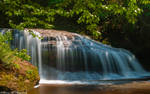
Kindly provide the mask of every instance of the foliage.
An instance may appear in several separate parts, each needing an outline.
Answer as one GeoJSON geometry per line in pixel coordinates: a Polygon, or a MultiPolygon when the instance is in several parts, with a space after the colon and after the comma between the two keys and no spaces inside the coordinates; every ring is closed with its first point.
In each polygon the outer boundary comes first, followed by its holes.
{"type": "Polygon", "coordinates": [[[57,9],[58,8],[57,12],[58,14],[63,16],[68,17],[76,18],[76,22],[79,24],[84,25],[86,30],[90,31],[90,35],[91,33],[94,37],[98,37],[106,29],[108,25],[114,25],[112,26],[118,25],[123,23],[130,24],[134,24],[136,23],[138,19],[137,18],[143,11],[143,9],[138,5],[142,4],[144,6],[148,4],[149,4],[149,0],[127,0],[123,1],[119,0],[107,0],[109,1],[103,0],[64,0],[60,3],[56,4],[57,9]],[[98,32],[98,28],[101,24],[103,26],[103,30],[99,31],[98,32]]]}
{"type": "Polygon", "coordinates": [[[46,8],[41,6],[40,5],[29,0],[4,0],[0,1],[0,10],[4,16],[3,18],[8,20],[9,26],[7,27],[17,28],[15,29],[31,28],[39,27],[42,28],[51,28],[54,26],[49,23],[54,20],[54,17],[52,17],[56,14],[55,13],[53,9],[46,8]]]}
{"type": "Polygon", "coordinates": [[[43,39],[43,37],[35,33],[35,32],[31,30],[27,30],[32,36],[33,37],[35,38],[36,37],[40,39],[43,39]]]}
{"type": "Polygon", "coordinates": [[[4,34],[0,33],[0,54],[1,52],[0,56],[0,60],[1,60],[6,63],[4,63],[5,66],[9,66],[12,65],[12,64],[15,60],[16,59],[15,56],[22,58],[24,60],[30,61],[28,60],[30,60],[30,56],[27,55],[27,51],[24,49],[20,51],[14,50],[11,49],[9,44],[12,39],[11,31],[6,31],[8,32],[4,32],[4,34]]]}
{"type": "Polygon", "coordinates": [[[6,33],[2,35],[2,33],[0,33],[0,54],[1,52],[0,56],[0,60],[3,60],[1,61],[6,62],[5,65],[10,65],[12,62],[13,61],[15,60],[14,53],[10,48],[9,44],[6,42],[9,42],[11,38],[11,33],[10,32],[6,32],[6,33]]]}
{"type": "MultiPolygon", "coordinates": [[[[123,28],[122,24],[131,24],[131,25],[135,24],[138,20],[138,16],[142,14],[143,13],[143,9],[147,8],[148,10],[150,7],[150,1],[148,0],[123,0],[125,1],[119,0],[47,0],[44,2],[41,0],[3,0],[1,1],[0,2],[0,10],[3,15],[4,15],[3,18],[6,19],[9,25],[8,27],[17,28],[17,29],[30,28],[52,28],[54,27],[52,22],[54,22],[56,18],[57,20],[57,15],[62,16],[67,18],[71,18],[76,22],[73,22],[80,25],[79,29],[80,28],[83,28],[84,32],[91,35],[96,39],[98,39],[101,34],[106,31],[107,31],[107,28],[111,26],[112,29],[117,28],[123,28]]],[[[147,15],[149,15],[150,14],[148,11],[147,15]]]]}
{"type": "Polygon", "coordinates": [[[27,70],[26,73],[26,78],[32,80],[30,81],[34,81],[38,75],[38,74],[37,70],[27,70]]]}
{"type": "Polygon", "coordinates": [[[20,69],[20,68],[19,64],[13,64],[15,69],[20,69]]]}
{"type": "Polygon", "coordinates": [[[30,56],[28,55],[27,54],[27,50],[25,49],[23,49],[19,51],[16,51],[15,56],[16,56],[24,60],[29,61],[30,60],[30,56]]]}
{"type": "Polygon", "coordinates": [[[26,62],[20,61],[20,59],[16,59],[16,62],[13,64],[17,67],[16,68],[15,70],[5,70],[1,71],[1,64],[0,67],[0,86],[3,87],[3,86],[8,88],[14,91],[24,91],[32,89],[36,84],[39,79],[38,71],[36,67],[32,66],[30,63],[26,62]],[[30,73],[27,72],[29,71],[30,73]],[[30,72],[31,71],[33,72],[30,72]]]}

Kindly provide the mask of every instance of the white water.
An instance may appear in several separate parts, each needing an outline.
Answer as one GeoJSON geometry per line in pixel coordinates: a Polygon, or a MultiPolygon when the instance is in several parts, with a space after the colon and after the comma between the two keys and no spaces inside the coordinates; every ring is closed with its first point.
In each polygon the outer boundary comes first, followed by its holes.
{"type": "MultiPolygon", "coordinates": [[[[39,71],[40,75],[41,78],[40,83],[47,83],[51,84],[54,83],[58,83],[62,84],[69,83],[83,84],[90,83],[97,83],[98,80],[111,80],[126,79],[130,79],[141,78],[145,76],[149,76],[150,74],[144,70],[137,60],[133,54],[128,51],[127,50],[114,48],[97,42],[90,39],[88,39],[77,34],[71,39],[66,36],[60,35],[56,37],[51,37],[45,38],[42,40],[33,37],[28,33],[30,32],[25,31],[20,32],[16,30],[13,34],[14,38],[12,42],[12,48],[17,48],[22,49],[26,48],[28,50],[28,54],[32,57],[31,62],[33,64],[39,67],[39,71]],[[50,44],[55,41],[57,43],[55,44],[50,44]]],[[[33,32],[37,35],[40,36],[40,34],[36,32],[33,32]]]]}

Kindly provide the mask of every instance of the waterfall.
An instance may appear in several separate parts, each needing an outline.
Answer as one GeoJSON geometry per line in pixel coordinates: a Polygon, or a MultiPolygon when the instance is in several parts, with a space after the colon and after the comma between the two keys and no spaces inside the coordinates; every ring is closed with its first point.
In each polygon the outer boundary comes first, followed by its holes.
{"type": "MultiPolygon", "coordinates": [[[[40,39],[36,37],[34,37],[27,31],[26,30],[21,32],[17,30],[14,30],[13,35],[14,40],[12,40],[11,48],[12,46],[13,50],[15,48],[22,49],[26,49],[28,50],[28,54],[32,57],[31,59],[31,63],[37,66],[38,66],[41,79],[40,83],[55,81],[91,81],[108,80],[129,79],[136,78],[140,78],[145,76],[149,76],[149,73],[144,70],[138,61],[133,54],[128,51],[124,49],[118,48],[114,48],[112,47],[90,39],[74,33],[64,32],[50,32],[49,34],[47,30],[44,34],[43,32],[38,32],[38,30],[33,30],[36,35],[41,36],[42,36],[43,33],[43,39],[40,39]]],[[[2,32],[4,32],[4,30],[0,30],[2,32]]]]}

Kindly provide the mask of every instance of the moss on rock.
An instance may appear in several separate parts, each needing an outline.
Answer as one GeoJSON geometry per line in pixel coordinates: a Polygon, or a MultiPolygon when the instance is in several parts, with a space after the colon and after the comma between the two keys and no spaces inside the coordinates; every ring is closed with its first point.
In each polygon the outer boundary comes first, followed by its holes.
{"type": "Polygon", "coordinates": [[[13,63],[9,65],[4,67],[3,64],[4,64],[1,60],[0,63],[0,87],[4,89],[0,89],[0,91],[6,91],[8,90],[11,91],[9,90],[14,91],[26,91],[33,88],[37,83],[39,80],[38,69],[30,63],[26,61],[24,61],[16,57],[16,59],[13,63]]]}

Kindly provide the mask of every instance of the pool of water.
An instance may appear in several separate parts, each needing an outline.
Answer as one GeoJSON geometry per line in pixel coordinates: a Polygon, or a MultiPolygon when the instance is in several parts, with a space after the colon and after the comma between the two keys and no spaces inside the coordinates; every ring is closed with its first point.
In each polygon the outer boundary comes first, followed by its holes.
{"type": "Polygon", "coordinates": [[[48,84],[41,84],[40,86],[33,89],[27,92],[29,93],[26,94],[150,94],[150,82],[146,81],[148,82],[132,82],[124,84],[114,85],[81,85],[77,84],[79,85],[71,84],[50,84],[52,85],[48,84]]]}

